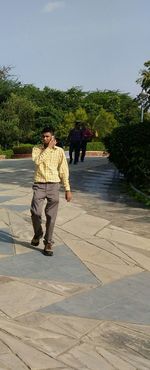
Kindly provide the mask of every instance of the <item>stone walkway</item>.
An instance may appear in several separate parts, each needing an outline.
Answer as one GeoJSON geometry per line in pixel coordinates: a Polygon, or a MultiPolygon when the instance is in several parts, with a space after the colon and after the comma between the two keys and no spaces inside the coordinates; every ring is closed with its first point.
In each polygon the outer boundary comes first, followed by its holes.
{"type": "Polygon", "coordinates": [[[38,248],[31,247],[32,230],[29,210],[32,194],[33,165],[31,160],[5,160],[0,162],[0,199],[1,203],[0,216],[0,370],[48,370],[52,369],[71,370],[145,370],[150,368],[150,250],[149,209],[145,208],[131,200],[126,194],[123,180],[105,158],[88,158],[84,163],[70,167],[71,179],[73,191],[73,200],[69,205],[64,198],[64,193],[60,191],[60,205],[54,234],[55,244],[53,258],[47,257],[42,254],[43,247],[42,242],[38,248]]]}

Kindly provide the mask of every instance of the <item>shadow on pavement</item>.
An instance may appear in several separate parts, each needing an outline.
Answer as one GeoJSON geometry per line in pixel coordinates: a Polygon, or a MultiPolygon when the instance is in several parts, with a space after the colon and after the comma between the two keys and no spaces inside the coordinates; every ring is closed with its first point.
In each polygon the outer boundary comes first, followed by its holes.
{"type": "Polygon", "coordinates": [[[43,249],[39,247],[35,247],[31,246],[30,241],[29,242],[25,242],[20,240],[18,240],[14,237],[8,232],[2,231],[0,231],[0,242],[5,243],[10,245],[11,242],[13,248],[14,244],[15,245],[23,246],[24,247],[32,250],[35,251],[43,252],[43,249]]]}

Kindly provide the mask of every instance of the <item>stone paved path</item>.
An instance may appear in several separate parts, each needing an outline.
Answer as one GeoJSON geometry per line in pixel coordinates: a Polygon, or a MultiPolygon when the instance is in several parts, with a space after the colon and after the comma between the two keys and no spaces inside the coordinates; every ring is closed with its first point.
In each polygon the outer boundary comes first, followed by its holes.
{"type": "Polygon", "coordinates": [[[150,257],[150,249],[149,210],[136,203],[127,196],[123,180],[105,158],[88,158],[84,163],[70,167],[73,196],[73,202],[67,205],[62,190],[60,194],[60,204],[55,231],[55,239],[54,256],[50,258],[46,257],[41,253],[43,248],[42,241],[38,249],[30,246],[32,231],[29,208],[32,194],[33,163],[29,160],[8,160],[0,162],[0,199],[1,203],[0,214],[0,370],[32,369],[37,370],[64,369],[89,370],[141,370],[150,369],[150,257]]]}

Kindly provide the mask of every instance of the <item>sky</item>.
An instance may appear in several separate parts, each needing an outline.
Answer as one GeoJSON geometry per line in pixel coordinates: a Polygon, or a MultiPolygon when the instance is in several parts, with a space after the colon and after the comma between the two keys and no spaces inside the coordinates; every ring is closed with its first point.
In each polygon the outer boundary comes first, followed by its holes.
{"type": "Polygon", "coordinates": [[[41,89],[45,86],[57,89],[66,90],[72,87],[79,87],[84,91],[105,90],[118,90],[122,92],[127,92],[133,97],[137,95],[141,88],[135,83],[137,79],[145,61],[150,60],[150,0],[0,0],[0,66],[13,66],[12,72],[24,84],[33,84],[41,89]]]}

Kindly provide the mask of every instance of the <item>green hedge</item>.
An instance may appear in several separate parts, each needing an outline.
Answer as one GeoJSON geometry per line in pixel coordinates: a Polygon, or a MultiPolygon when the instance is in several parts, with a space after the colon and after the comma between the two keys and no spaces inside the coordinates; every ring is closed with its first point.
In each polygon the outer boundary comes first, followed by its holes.
{"type": "Polygon", "coordinates": [[[31,144],[22,144],[18,146],[14,146],[13,149],[14,154],[31,154],[32,152],[33,145],[31,144]]]}
{"type": "MultiPolygon", "coordinates": [[[[105,147],[104,143],[100,142],[88,142],[87,145],[87,151],[104,151],[106,150],[105,147]]],[[[64,146],[64,150],[67,151],[69,150],[69,146],[64,146]]]]}
{"type": "Polygon", "coordinates": [[[101,151],[105,150],[105,146],[104,143],[100,142],[88,142],[87,145],[87,151],[101,151]]]}
{"type": "Polygon", "coordinates": [[[112,133],[104,138],[104,142],[107,149],[109,153],[109,158],[116,166],[126,177],[130,181],[134,184],[142,188],[146,188],[149,192],[150,176],[150,122],[145,122],[143,123],[135,124],[123,126],[114,129],[112,133]]]}
{"type": "Polygon", "coordinates": [[[8,149],[8,150],[3,151],[3,153],[6,157],[8,159],[12,158],[12,157],[14,153],[12,149],[8,149]]]}
{"type": "Polygon", "coordinates": [[[4,150],[0,149],[0,155],[6,155],[4,156],[8,159],[12,158],[13,154],[14,154],[12,149],[4,150]]]}

